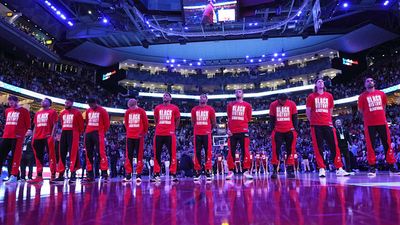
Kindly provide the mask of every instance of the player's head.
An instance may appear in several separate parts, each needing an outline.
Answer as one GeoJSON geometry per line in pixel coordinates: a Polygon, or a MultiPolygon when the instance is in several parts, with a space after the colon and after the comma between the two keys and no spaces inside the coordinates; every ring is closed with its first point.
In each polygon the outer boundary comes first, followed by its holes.
{"type": "Polygon", "coordinates": [[[91,97],[87,100],[87,104],[88,103],[90,108],[95,109],[97,106],[98,102],[96,98],[95,97],[91,97]]]}
{"type": "Polygon", "coordinates": [[[208,100],[207,94],[204,93],[200,95],[200,99],[199,100],[200,104],[207,104],[208,100]]]}
{"type": "Polygon", "coordinates": [[[318,92],[316,91],[321,90],[325,91],[326,90],[324,82],[324,80],[320,78],[316,80],[315,83],[314,92],[318,92]]]}
{"type": "Polygon", "coordinates": [[[163,96],[163,102],[166,103],[170,103],[172,99],[172,97],[170,93],[169,92],[165,92],[163,96]]]}
{"type": "Polygon", "coordinates": [[[365,80],[364,84],[366,89],[371,89],[375,87],[375,82],[373,78],[369,77],[368,76],[365,80]]]}
{"type": "Polygon", "coordinates": [[[342,125],[342,121],[339,119],[338,118],[335,122],[335,124],[337,127],[341,127],[342,125]]]}
{"type": "Polygon", "coordinates": [[[66,98],[65,103],[65,109],[71,109],[73,105],[74,101],[72,98],[66,98]]]}
{"type": "Polygon", "coordinates": [[[32,130],[30,129],[28,129],[26,133],[26,136],[31,136],[32,134],[32,130]]]}
{"type": "Polygon", "coordinates": [[[235,92],[236,99],[239,99],[237,100],[242,99],[243,99],[243,95],[244,93],[242,89],[237,89],[235,92]]]}
{"type": "Polygon", "coordinates": [[[131,98],[130,100],[129,98],[127,105],[129,108],[133,108],[137,106],[137,100],[135,98],[131,98]]]}
{"type": "Polygon", "coordinates": [[[18,106],[18,101],[19,101],[17,96],[11,95],[8,97],[8,103],[11,108],[14,108],[18,106]]]}
{"type": "Polygon", "coordinates": [[[288,95],[285,93],[280,93],[278,96],[278,100],[281,105],[284,105],[286,102],[288,98],[288,95]]]}
{"type": "Polygon", "coordinates": [[[41,105],[43,108],[47,108],[51,106],[52,104],[52,103],[51,99],[47,98],[45,98],[41,101],[41,105]]]}

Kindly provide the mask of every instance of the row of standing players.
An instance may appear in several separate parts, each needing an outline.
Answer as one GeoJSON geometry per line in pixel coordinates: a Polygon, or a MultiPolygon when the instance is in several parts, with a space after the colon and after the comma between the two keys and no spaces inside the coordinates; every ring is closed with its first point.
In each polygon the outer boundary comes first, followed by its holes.
{"type": "MultiPolygon", "coordinates": [[[[97,100],[93,98],[88,99],[89,108],[85,113],[85,119],[78,109],[73,108],[73,100],[68,98],[65,102],[65,109],[58,115],[56,111],[51,108],[52,101],[46,98],[42,102],[42,109],[35,114],[32,146],[34,151],[37,169],[37,177],[28,183],[43,183],[43,167],[45,148],[49,153],[49,160],[51,175],[51,183],[57,183],[64,182],[64,176],[67,152],[70,154],[70,183],[76,182],[76,172],[80,167],[78,155],[78,149],[80,136],[83,131],[86,151],[87,171],[87,176],[82,182],[88,183],[95,182],[93,168],[95,151],[99,152],[101,175],[101,181],[108,181],[108,163],[105,150],[105,135],[110,125],[109,115],[105,109],[97,104],[97,100]],[[57,127],[57,119],[61,120],[62,131],[59,147],[59,160],[55,157],[54,137],[57,127]]],[[[334,102],[332,95],[326,91],[323,79],[318,79],[315,84],[314,92],[308,96],[306,104],[306,114],[311,126],[311,136],[320,178],[326,176],[325,163],[323,157],[324,143],[329,147],[335,167],[337,176],[349,176],[350,174],[344,170],[338,145],[338,138],[332,123],[332,117],[334,102]]],[[[359,96],[358,107],[364,118],[364,130],[366,141],[368,162],[370,166],[369,176],[376,176],[375,137],[378,135],[382,143],[391,174],[399,174],[394,166],[395,160],[393,150],[390,143],[390,135],[385,113],[387,102],[386,95],[381,91],[375,89],[375,81],[371,78],[366,78],[365,83],[366,91],[359,96]]],[[[283,143],[286,148],[286,175],[289,179],[295,177],[294,169],[298,124],[296,103],[288,99],[287,94],[279,94],[277,100],[271,103],[269,110],[272,146],[272,156],[271,163],[274,167],[270,178],[277,178],[280,152],[283,143]]],[[[251,167],[250,144],[248,124],[252,116],[252,106],[243,100],[243,90],[235,90],[236,101],[230,102],[227,107],[227,116],[228,152],[227,161],[229,172],[225,178],[229,180],[233,178],[235,166],[235,155],[240,146],[243,169],[243,176],[247,179],[254,179],[249,171],[251,167]]],[[[160,173],[161,155],[163,147],[167,148],[171,160],[170,171],[172,181],[177,182],[176,129],[180,122],[180,115],[179,108],[171,102],[172,98],[170,93],[166,92],[163,96],[163,103],[154,108],[154,118],[156,126],[154,138],[154,173],[150,180],[152,182],[161,182],[160,173]]],[[[216,124],[215,110],[208,104],[207,94],[202,94],[199,99],[200,104],[192,109],[191,118],[194,129],[194,158],[195,180],[199,180],[204,166],[205,175],[208,180],[212,179],[212,143],[211,139],[212,129],[216,124]],[[205,152],[205,162],[202,166],[202,152],[203,148],[205,152]]],[[[22,152],[22,144],[25,134],[30,127],[30,119],[28,110],[20,106],[16,96],[10,96],[8,100],[10,108],[5,110],[6,122],[4,128],[3,140],[0,145],[0,166],[2,166],[9,152],[12,151],[12,164],[11,175],[7,183],[16,183],[22,152]]],[[[144,138],[148,130],[148,119],[145,111],[137,105],[137,99],[130,99],[124,119],[126,131],[126,159],[125,163],[126,175],[122,182],[130,182],[132,178],[132,158],[137,158],[136,182],[141,182],[141,175],[143,167],[144,138]]]]}

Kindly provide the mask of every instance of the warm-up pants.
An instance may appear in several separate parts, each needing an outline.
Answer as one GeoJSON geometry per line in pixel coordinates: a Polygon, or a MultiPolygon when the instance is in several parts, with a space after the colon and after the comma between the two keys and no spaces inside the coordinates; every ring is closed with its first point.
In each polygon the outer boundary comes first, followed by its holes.
{"type": "Polygon", "coordinates": [[[2,168],[5,161],[10,151],[12,152],[12,160],[8,163],[12,163],[11,170],[11,175],[18,176],[20,164],[22,156],[22,149],[24,138],[25,137],[21,137],[19,138],[4,138],[0,144],[0,169],[2,168]]]}
{"type": "Polygon", "coordinates": [[[66,162],[67,153],[69,152],[70,156],[70,172],[74,172],[81,168],[80,167],[79,150],[79,132],[71,130],[63,130],[61,134],[61,136],[59,144],[59,154],[58,171],[59,173],[63,173],[65,172],[66,162]]]}
{"type": "Polygon", "coordinates": [[[338,146],[338,142],[337,140],[335,127],[327,126],[312,125],[311,130],[312,142],[317,163],[318,168],[322,168],[325,169],[326,167],[323,156],[324,148],[324,141],[325,141],[331,153],[331,158],[333,159],[334,165],[337,169],[343,167],[343,163],[342,165],[340,150],[338,146]]]}
{"type": "Polygon", "coordinates": [[[56,173],[57,162],[56,160],[55,147],[54,138],[52,137],[47,137],[49,138],[39,139],[34,139],[32,143],[34,143],[32,145],[35,157],[37,172],[39,176],[41,176],[43,171],[44,161],[45,149],[48,149],[49,163],[50,170],[52,175],[56,173]]]}
{"type": "Polygon", "coordinates": [[[283,132],[279,132],[273,131],[271,136],[272,144],[272,157],[271,164],[276,166],[279,165],[279,161],[281,153],[281,148],[283,143],[285,143],[287,154],[286,165],[293,166],[294,164],[294,155],[296,152],[296,148],[297,132],[295,131],[283,132]]]}
{"type": "Polygon", "coordinates": [[[86,159],[88,176],[92,176],[93,175],[93,171],[94,161],[95,151],[99,151],[100,161],[100,168],[104,174],[105,173],[106,173],[108,169],[108,162],[105,147],[104,133],[97,131],[92,131],[94,132],[87,133],[86,132],[85,137],[86,159]]]}
{"type": "Polygon", "coordinates": [[[241,150],[242,160],[243,167],[245,171],[249,170],[251,166],[250,153],[249,149],[250,147],[250,143],[249,134],[247,133],[236,133],[231,135],[228,139],[228,150],[229,150],[227,158],[228,165],[228,169],[230,170],[234,170],[235,169],[235,165],[234,161],[235,155],[237,149],[237,145],[239,142],[241,150]]]}
{"type": "Polygon", "coordinates": [[[144,164],[143,164],[144,144],[144,138],[142,137],[140,138],[127,138],[126,141],[126,145],[125,168],[126,174],[132,174],[133,170],[132,162],[133,158],[137,158],[137,163],[136,172],[139,176],[142,172],[144,164]]]}
{"type": "Polygon", "coordinates": [[[209,135],[194,135],[194,163],[194,169],[199,172],[202,168],[202,149],[204,148],[206,160],[205,161],[205,169],[208,171],[212,169],[212,147],[211,134],[207,134],[209,135]]]}
{"type": "Polygon", "coordinates": [[[367,151],[367,156],[368,164],[371,165],[375,165],[376,163],[375,147],[376,141],[376,136],[378,133],[379,139],[380,139],[383,146],[386,159],[387,163],[393,165],[396,161],[394,156],[394,152],[391,146],[390,131],[387,124],[386,125],[370,126],[365,126],[364,130],[365,134],[367,151]]]}
{"type": "Polygon", "coordinates": [[[160,173],[161,169],[161,159],[162,149],[164,145],[165,145],[168,150],[169,155],[170,159],[171,162],[169,167],[171,175],[172,174],[176,174],[177,168],[176,147],[176,136],[174,135],[160,136],[162,135],[155,135],[154,139],[154,143],[153,145],[155,158],[154,165],[154,173],[160,173]]]}

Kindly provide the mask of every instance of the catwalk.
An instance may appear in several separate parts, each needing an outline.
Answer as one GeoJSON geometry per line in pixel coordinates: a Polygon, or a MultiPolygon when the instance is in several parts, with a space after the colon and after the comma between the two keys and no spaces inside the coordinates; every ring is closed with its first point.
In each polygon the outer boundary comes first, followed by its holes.
{"type": "Polygon", "coordinates": [[[151,224],[302,224],[378,224],[400,224],[400,176],[391,176],[387,173],[380,173],[374,178],[367,177],[365,173],[358,174],[349,178],[337,178],[332,172],[324,179],[320,179],[314,174],[300,174],[297,179],[287,179],[282,175],[276,181],[262,176],[251,182],[245,181],[240,177],[230,182],[218,178],[208,184],[204,179],[199,183],[195,183],[190,179],[181,179],[179,183],[173,184],[165,177],[160,184],[149,183],[146,176],[140,185],[133,184],[122,184],[119,179],[106,183],[99,182],[88,185],[81,185],[79,181],[76,185],[68,185],[50,186],[47,180],[41,185],[29,185],[23,182],[10,187],[0,183],[0,224],[151,224]]]}

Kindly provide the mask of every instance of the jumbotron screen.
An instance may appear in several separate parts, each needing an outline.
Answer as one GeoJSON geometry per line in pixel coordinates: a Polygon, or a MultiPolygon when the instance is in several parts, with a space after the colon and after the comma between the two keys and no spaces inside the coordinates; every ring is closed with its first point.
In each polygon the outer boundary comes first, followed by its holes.
{"type": "Polygon", "coordinates": [[[231,21],[236,21],[237,2],[236,0],[232,1],[233,0],[183,0],[183,6],[186,24],[211,24],[220,22],[231,21]]]}

